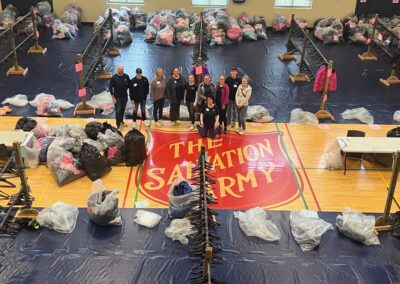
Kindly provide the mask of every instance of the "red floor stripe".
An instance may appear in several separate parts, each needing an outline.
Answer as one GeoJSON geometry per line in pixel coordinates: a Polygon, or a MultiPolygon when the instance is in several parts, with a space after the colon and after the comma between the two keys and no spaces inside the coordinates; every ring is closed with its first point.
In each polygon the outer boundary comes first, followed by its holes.
{"type": "Polygon", "coordinates": [[[122,207],[123,208],[125,208],[125,204],[126,204],[127,197],[129,190],[132,174],[133,170],[133,167],[131,167],[130,170],[127,184],[126,188],[123,202],[122,207]]]}
{"type": "Polygon", "coordinates": [[[287,123],[285,123],[285,126],[288,132],[288,134],[293,146],[297,157],[299,161],[306,179],[309,186],[314,200],[317,206],[319,212],[320,210],[321,212],[321,208],[319,204],[315,194],[312,186],[305,169],[299,154],[297,150],[297,148],[291,134],[289,129],[287,125],[287,123]]]}

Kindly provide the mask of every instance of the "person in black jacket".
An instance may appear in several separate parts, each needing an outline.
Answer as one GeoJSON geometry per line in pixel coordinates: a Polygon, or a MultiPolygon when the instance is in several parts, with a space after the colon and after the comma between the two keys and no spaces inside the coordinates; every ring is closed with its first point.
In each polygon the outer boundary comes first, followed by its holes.
{"type": "Polygon", "coordinates": [[[230,73],[230,77],[226,78],[225,83],[228,85],[229,89],[229,102],[227,112],[227,119],[230,124],[232,128],[235,127],[235,123],[237,120],[236,112],[237,114],[237,108],[235,98],[238,87],[241,83],[241,79],[238,75],[238,69],[235,67],[231,69],[230,73]]]}
{"type": "Polygon", "coordinates": [[[127,126],[127,124],[123,121],[124,117],[125,110],[128,99],[128,91],[130,83],[130,79],[128,75],[124,73],[124,66],[121,65],[117,67],[117,74],[114,74],[110,81],[109,86],[109,90],[112,96],[113,103],[115,104],[115,112],[116,122],[117,128],[120,128],[120,125],[127,126]]]}
{"type": "Polygon", "coordinates": [[[179,119],[180,113],[180,106],[182,101],[184,97],[186,81],[184,77],[180,73],[179,69],[177,67],[173,69],[172,76],[168,79],[167,84],[167,97],[170,102],[170,118],[172,125],[176,125],[179,119]]]}
{"type": "Polygon", "coordinates": [[[136,122],[139,105],[141,110],[141,115],[143,123],[147,126],[149,125],[146,119],[146,103],[147,97],[149,93],[149,83],[148,79],[144,76],[142,76],[142,69],[137,67],[136,72],[136,76],[131,80],[130,85],[130,97],[133,108],[133,128],[136,128],[136,122]]]}

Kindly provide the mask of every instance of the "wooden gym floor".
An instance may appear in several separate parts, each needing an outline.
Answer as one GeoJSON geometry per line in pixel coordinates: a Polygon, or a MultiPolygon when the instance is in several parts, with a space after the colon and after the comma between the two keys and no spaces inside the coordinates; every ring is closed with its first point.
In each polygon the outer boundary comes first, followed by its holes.
{"type": "MultiPolygon", "coordinates": [[[[215,192],[220,203],[215,207],[223,209],[245,209],[258,206],[274,210],[289,210],[309,208],[313,210],[338,212],[348,207],[364,212],[382,212],[385,204],[388,185],[390,181],[391,171],[366,162],[361,163],[348,163],[348,170],[345,176],[342,169],[333,171],[325,169],[323,154],[334,145],[336,136],[345,136],[348,129],[364,130],[367,136],[386,136],[387,131],[393,128],[393,125],[379,125],[321,124],[317,126],[302,126],[285,123],[248,123],[247,135],[241,136],[231,132],[213,141],[199,138],[196,131],[190,132],[185,121],[178,126],[165,126],[158,130],[152,122],[149,133],[143,126],[141,130],[146,137],[149,155],[144,165],[135,167],[115,166],[102,180],[107,188],[119,190],[119,207],[124,208],[140,207],[155,208],[166,207],[168,188],[175,177],[190,177],[190,161],[195,162],[199,143],[205,144],[216,169],[215,176],[219,190],[215,192]]],[[[38,168],[26,170],[28,181],[35,199],[33,207],[47,207],[60,200],[81,207],[86,207],[86,200],[91,188],[91,182],[88,177],[84,177],[62,187],[58,186],[48,168],[41,164],[38,168]]],[[[85,125],[88,120],[75,118],[48,118],[41,121],[48,124],[65,124],[69,123],[85,125]]],[[[0,122],[0,130],[13,130],[18,117],[1,117],[0,122]]],[[[392,211],[397,211],[399,207],[393,202],[392,211]]],[[[2,189],[7,193],[12,194],[17,189],[9,190],[2,189]]],[[[396,199],[400,200],[400,191],[397,189],[396,199]]],[[[125,128],[122,133],[128,132],[129,128],[125,128]]]]}

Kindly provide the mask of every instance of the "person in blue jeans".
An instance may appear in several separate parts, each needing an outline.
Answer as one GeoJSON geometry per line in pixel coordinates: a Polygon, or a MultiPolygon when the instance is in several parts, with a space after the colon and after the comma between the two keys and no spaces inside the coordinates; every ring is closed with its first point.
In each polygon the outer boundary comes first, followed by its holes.
{"type": "Polygon", "coordinates": [[[121,65],[117,67],[117,74],[114,74],[110,81],[109,86],[109,90],[111,94],[113,102],[115,106],[115,110],[116,114],[115,115],[117,128],[120,128],[121,125],[126,127],[128,125],[124,121],[124,117],[126,106],[128,99],[128,90],[130,86],[130,79],[128,75],[124,73],[124,66],[121,65]]]}

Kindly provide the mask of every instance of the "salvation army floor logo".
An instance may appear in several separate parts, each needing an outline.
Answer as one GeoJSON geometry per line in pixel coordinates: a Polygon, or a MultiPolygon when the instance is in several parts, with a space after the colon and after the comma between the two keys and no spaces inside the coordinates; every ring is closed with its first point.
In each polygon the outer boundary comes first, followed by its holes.
{"type": "Polygon", "coordinates": [[[149,154],[143,168],[143,173],[139,190],[143,194],[150,199],[164,205],[168,204],[167,193],[175,179],[186,179],[190,181],[192,167],[196,166],[201,145],[205,145],[210,160],[215,168],[214,175],[217,183],[214,187],[214,193],[218,199],[217,208],[230,209],[246,209],[255,207],[272,208],[292,202],[300,196],[297,188],[295,178],[281,148],[279,141],[279,134],[276,132],[253,134],[242,136],[229,133],[218,139],[203,139],[195,132],[188,133],[153,130],[150,135],[149,154]]]}

